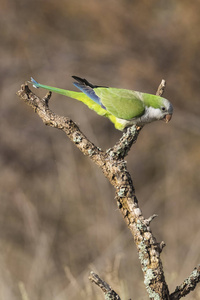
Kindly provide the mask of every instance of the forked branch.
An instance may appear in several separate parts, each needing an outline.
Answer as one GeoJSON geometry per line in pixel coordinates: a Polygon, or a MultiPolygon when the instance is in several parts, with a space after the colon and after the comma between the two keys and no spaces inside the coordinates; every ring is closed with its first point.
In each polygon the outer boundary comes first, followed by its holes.
{"type": "MultiPolygon", "coordinates": [[[[139,207],[132,180],[127,168],[124,158],[128,153],[131,147],[136,141],[142,128],[133,126],[124,132],[122,138],[111,149],[104,151],[95,146],[80,130],[78,127],[70,118],[57,115],[49,109],[49,101],[52,93],[49,93],[42,99],[36,96],[29,88],[27,84],[23,84],[17,94],[23,101],[32,107],[46,125],[62,130],[84,155],[89,157],[101,168],[103,172],[115,189],[115,196],[120,210],[125,221],[133,236],[138,252],[144,277],[144,283],[150,299],[171,300],[179,299],[185,295],[182,286],[170,295],[167,284],[165,280],[163,268],[160,256],[162,250],[164,246],[164,242],[158,243],[150,228],[150,224],[156,215],[145,219],[139,207]]],[[[90,278],[96,283],[98,282],[106,296],[110,295],[116,298],[105,298],[108,299],[120,299],[118,295],[103,281],[97,276],[92,273],[90,278]],[[108,290],[108,295],[104,292],[108,290]]],[[[194,283],[200,282],[199,275],[192,274],[190,285],[186,285],[188,292],[194,288],[194,283]]],[[[165,87],[165,82],[163,79],[157,91],[157,95],[162,95],[165,87]]],[[[184,284],[184,291],[186,290],[184,284]]]]}

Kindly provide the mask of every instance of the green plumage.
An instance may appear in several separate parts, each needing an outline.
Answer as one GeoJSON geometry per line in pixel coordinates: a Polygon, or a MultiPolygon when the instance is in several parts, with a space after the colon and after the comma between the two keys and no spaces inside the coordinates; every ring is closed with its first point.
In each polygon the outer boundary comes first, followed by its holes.
{"type": "Polygon", "coordinates": [[[143,114],[145,109],[145,105],[143,101],[141,101],[142,97],[141,93],[129,90],[124,89],[112,88],[102,88],[98,87],[100,88],[94,88],[94,90],[96,94],[101,100],[101,101],[106,108],[110,113],[116,117],[121,119],[130,120],[143,114]]]}
{"type": "Polygon", "coordinates": [[[96,86],[94,86],[85,79],[76,76],[72,76],[78,81],[73,84],[81,90],[81,92],[76,92],[62,89],[41,84],[37,82],[32,78],[31,82],[35,88],[43,88],[53,92],[57,93],[79,100],[100,115],[109,118],[111,122],[115,125],[116,129],[122,130],[125,128],[134,124],[140,126],[153,121],[164,119],[167,123],[170,120],[173,112],[173,108],[171,104],[167,99],[154,95],[139,92],[125,89],[111,88],[96,86]]]}

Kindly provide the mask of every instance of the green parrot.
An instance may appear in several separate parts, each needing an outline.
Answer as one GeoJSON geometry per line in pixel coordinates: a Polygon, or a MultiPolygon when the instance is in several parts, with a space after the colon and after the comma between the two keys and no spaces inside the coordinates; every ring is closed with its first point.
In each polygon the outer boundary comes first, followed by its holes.
{"type": "Polygon", "coordinates": [[[148,123],[158,120],[163,120],[167,123],[170,121],[173,113],[173,106],[168,100],[162,97],[154,95],[131,90],[107,87],[94,85],[90,83],[85,79],[75,76],[71,76],[77,81],[73,83],[81,92],[70,91],[41,84],[36,81],[32,78],[30,83],[36,88],[43,88],[53,92],[61,94],[81,101],[98,114],[107,117],[114,124],[115,128],[121,131],[132,125],[143,126],[148,123]]]}

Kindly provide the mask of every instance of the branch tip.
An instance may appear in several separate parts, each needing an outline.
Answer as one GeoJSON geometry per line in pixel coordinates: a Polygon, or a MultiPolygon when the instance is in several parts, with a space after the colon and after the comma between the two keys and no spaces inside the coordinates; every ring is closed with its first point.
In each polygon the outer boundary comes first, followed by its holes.
{"type": "Polygon", "coordinates": [[[89,280],[90,280],[95,283],[95,284],[101,288],[105,295],[105,299],[116,300],[120,300],[120,298],[118,294],[113,290],[112,289],[105,281],[100,278],[97,274],[92,271],[91,271],[89,276],[89,280]]]}
{"type": "Polygon", "coordinates": [[[176,287],[175,291],[171,294],[170,295],[169,299],[172,300],[178,300],[183,297],[184,297],[192,291],[194,290],[198,282],[199,283],[200,281],[200,265],[196,266],[194,269],[188,277],[188,278],[185,279],[181,285],[176,287]]]}
{"type": "Polygon", "coordinates": [[[42,99],[46,104],[47,106],[52,95],[52,93],[50,90],[42,99]]]}
{"type": "Polygon", "coordinates": [[[144,220],[146,226],[149,226],[150,224],[153,220],[154,219],[159,216],[157,214],[153,214],[153,215],[148,218],[149,219],[144,220]]]}
{"type": "Polygon", "coordinates": [[[164,92],[166,85],[166,81],[163,79],[162,79],[160,84],[157,90],[156,95],[158,96],[162,96],[164,92]]]}
{"type": "Polygon", "coordinates": [[[161,253],[163,249],[166,245],[164,241],[161,241],[159,245],[159,247],[160,253],[161,253]]]}

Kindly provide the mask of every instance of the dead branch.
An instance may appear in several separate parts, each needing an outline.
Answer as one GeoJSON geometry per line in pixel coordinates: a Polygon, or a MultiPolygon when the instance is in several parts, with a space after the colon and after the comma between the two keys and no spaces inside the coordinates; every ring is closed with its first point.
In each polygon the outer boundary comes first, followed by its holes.
{"type": "Polygon", "coordinates": [[[200,283],[200,265],[194,269],[187,279],[185,279],[183,283],[179,286],[177,286],[175,292],[174,291],[171,295],[170,293],[170,300],[177,300],[185,296],[195,289],[196,286],[199,281],[200,283]]]}
{"type": "Polygon", "coordinates": [[[166,81],[163,79],[162,79],[160,84],[157,90],[156,95],[161,96],[163,95],[166,85],[166,81]]]}
{"type": "Polygon", "coordinates": [[[91,272],[89,277],[89,281],[90,280],[95,283],[95,284],[101,288],[104,293],[105,297],[105,299],[116,300],[120,300],[120,298],[118,294],[113,290],[112,289],[106,282],[101,279],[98,275],[93,272],[91,272]]]}
{"type": "MultiPolygon", "coordinates": [[[[172,300],[180,298],[172,298],[173,292],[170,297],[167,284],[165,280],[163,268],[160,256],[162,250],[164,246],[164,242],[158,243],[150,228],[150,222],[154,219],[155,215],[147,219],[145,219],[139,206],[132,180],[127,168],[124,158],[128,153],[133,143],[135,143],[142,128],[133,126],[127,129],[123,134],[122,138],[111,149],[104,151],[97,147],[83,134],[75,123],[69,118],[57,115],[49,109],[49,101],[52,93],[49,93],[42,99],[36,96],[29,88],[27,84],[23,84],[17,94],[23,101],[32,107],[46,125],[62,130],[84,155],[88,156],[92,160],[101,168],[103,172],[115,189],[115,196],[120,210],[125,221],[133,236],[138,252],[144,277],[144,282],[150,299],[172,300]]],[[[162,95],[165,87],[165,81],[162,81],[157,91],[157,95],[162,95]]],[[[109,298],[112,299],[120,299],[118,298],[109,298]]]]}

